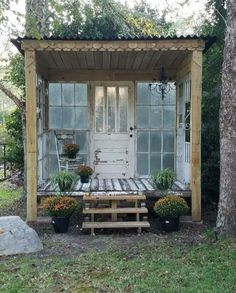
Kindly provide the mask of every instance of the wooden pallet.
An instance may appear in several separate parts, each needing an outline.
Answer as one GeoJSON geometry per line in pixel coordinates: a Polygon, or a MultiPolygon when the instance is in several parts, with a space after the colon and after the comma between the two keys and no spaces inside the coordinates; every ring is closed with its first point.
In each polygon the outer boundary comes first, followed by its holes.
{"type": "Polygon", "coordinates": [[[94,229],[101,228],[138,228],[138,233],[140,234],[142,228],[146,228],[150,227],[149,221],[140,221],[140,214],[147,214],[148,212],[147,208],[144,206],[145,204],[140,205],[140,201],[144,202],[146,200],[146,196],[142,194],[128,194],[124,195],[124,194],[116,195],[112,194],[102,195],[98,195],[94,196],[90,194],[86,194],[83,198],[84,204],[83,214],[90,215],[92,221],[88,222],[88,221],[83,222],[82,227],[84,229],[91,229],[91,234],[94,235],[94,229]],[[117,216],[119,214],[131,214],[135,215],[136,221],[118,221],[117,216]],[[104,215],[111,214],[111,219],[106,222],[101,222],[95,221],[95,214],[100,215],[104,215]],[[131,203],[135,206],[131,207],[120,207],[121,203],[131,203]],[[108,204],[103,205],[99,207],[101,202],[105,202],[108,204]]]}

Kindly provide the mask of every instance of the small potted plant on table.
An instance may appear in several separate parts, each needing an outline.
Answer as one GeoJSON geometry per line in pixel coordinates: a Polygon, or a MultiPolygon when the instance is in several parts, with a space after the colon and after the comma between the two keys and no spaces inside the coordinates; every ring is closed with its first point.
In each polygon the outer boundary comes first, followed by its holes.
{"type": "Polygon", "coordinates": [[[162,225],[164,231],[169,232],[171,232],[178,231],[179,227],[179,216],[185,214],[189,209],[189,208],[185,200],[179,196],[177,195],[169,194],[160,199],[156,202],[154,206],[154,210],[159,217],[160,217],[162,225]]]}
{"type": "Polygon", "coordinates": [[[54,184],[58,184],[58,186],[61,192],[63,192],[70,191],[73,183],[75,179],[75,176],[71,173],[67,171],[59,171],[52,179],[54,184]]]}
{"type": "Polygon", "coordinates": [[[65,144],[63,150],[64,150],[64,154],[68,156],[68,158],[73,159],[75,159],[78,152],[80,148],[78,144],[67,143],[69,144],[65,144]]]}
{"type": "Polygon", "coordinates": [[[52,222],[54,229],[55,233],[64,233],[68,232],[69,220],[71,216],[75,211],[78,207],[78,203],[77,200],[71,197],[67,196],[51,196],[46,199],[43,204],[43,207],[52,218],[52,222]]]}
{"type": "Polygon", "coordinates": [[[89,178],[92,174],[93,173],[93,169],[90,167],[85,165],[81,165],[77,170],[76,173],[80,176],[81,182],[82,183],[87,183],[89,182],[89,178]]]}
{"type": "Polygon", "coordinates": [[[165,169],[155,173],[156,174],[152,175],[152,179],[153,183],[157,189],[161,191],[162,194],[167,190],[171,188],[174,182],[175,178],[174,172],[171,170],[167,168],[165,169]]]}

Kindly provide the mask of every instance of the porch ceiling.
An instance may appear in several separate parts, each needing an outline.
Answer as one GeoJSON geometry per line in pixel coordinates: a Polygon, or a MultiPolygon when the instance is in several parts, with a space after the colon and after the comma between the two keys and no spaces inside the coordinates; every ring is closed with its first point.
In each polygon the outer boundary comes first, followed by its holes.
{"type": "Polygon", "coordinates": [[[104,51],[102,52],[98,51],[94,52],[92,51],[86,52],[80,51],[76,52],[72,51],[67,52],[65,51],[41,51],[37,52],[37,58],[38,64],[43,64],[45,68],[49,69],[66,70],[74,69],[91,70],[138,70],[142,71],[149,70],[159,70],[162,66],[166,69],[175,70],[177,69],[190,52],[186,50],[177,50],[175,51],[170,50],[166,51],[139,51],[121,52],[123,51],[115,52],[104,51]]]}

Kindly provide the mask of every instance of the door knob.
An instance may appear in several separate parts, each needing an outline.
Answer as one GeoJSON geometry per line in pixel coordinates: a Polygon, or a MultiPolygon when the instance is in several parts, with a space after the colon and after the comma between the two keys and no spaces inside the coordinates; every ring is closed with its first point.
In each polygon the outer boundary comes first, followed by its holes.
{"type": "Polygon", "coordinates": [[[131,125],[130,130],[131,131],[135,130],[134,129],[131,125]]]}

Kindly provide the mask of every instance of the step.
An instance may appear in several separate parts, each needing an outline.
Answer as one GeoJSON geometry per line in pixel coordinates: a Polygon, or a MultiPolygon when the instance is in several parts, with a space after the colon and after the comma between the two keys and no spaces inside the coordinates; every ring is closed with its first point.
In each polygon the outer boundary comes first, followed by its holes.
{"type": "Polygon", "coordinates": [[[126,221],[124,222],[85,222],[82,224],[82,228],[84,229],[103,228],[141,228],[149,228],[150,226],[149,222],[145,221],[126,221]]]}
{"type": "Polygon", "coordinates": [[[123,200],[133,201],[136,200],[145,200],[146,198],[146,196],[144,195],[100,195],[92,196],[94,195],[88,196],[89,195],[84,195],[83,198],[84,201],[99,201],[116,200],[118,201],[123,200]]]}
{"type": "Polygon", "coordinates": [[[148,209],[144,207],[140,208],[95,208],[83,209],[83,214],[112,214],[110,213],[119,214],[131,214],[144,213],[148,213],[148,209]]]}

